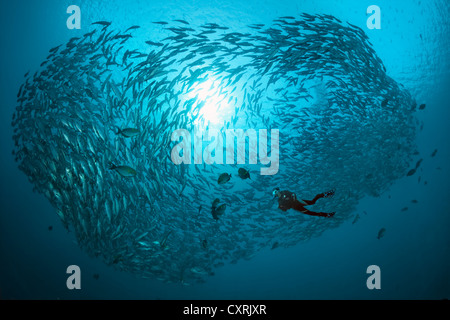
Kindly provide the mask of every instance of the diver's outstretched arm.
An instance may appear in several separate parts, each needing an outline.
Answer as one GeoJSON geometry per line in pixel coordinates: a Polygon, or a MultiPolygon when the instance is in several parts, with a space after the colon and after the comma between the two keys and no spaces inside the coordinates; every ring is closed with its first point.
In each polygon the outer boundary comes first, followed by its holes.
{"type": "Polygon", "coordinates": [[[313,200],[301,200],[307,205],[311,205],[315,204],[317,200],[318,200],[325,197],[329,197],[334,195],[334,190],[323,193],[321,193],[315,196],[313,200]]]}
{"type": "Polygon", "coordinates": [[[317,201],[318,200],[324,197],[325,196],[324,193],[322,193],[317,195],[316,195],[313,200],[301,200],[307,205],[314,205],[317,201]]]}

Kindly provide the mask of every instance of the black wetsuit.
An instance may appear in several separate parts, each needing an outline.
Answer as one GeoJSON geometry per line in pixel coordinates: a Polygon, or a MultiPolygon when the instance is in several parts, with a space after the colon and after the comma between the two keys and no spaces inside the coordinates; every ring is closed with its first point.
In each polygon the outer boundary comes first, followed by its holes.
{"type": "Polygon", "coordinates": [[[322,193],[315,196],[314,200],[306,200],[298,201],[295,194],[289,191],[280,191],[278,199],[279,205],[279,209],[286,211],[289,209],[293,209],[308,215],[314,216],[329,217],[334,216],[335,212],[330,213],[320,212],[315,212],[307,210],[304,206],[312,205],[316,203],[317,200],[321,198],[328,197],[335,193],[332,191],[326,193],[322,193]]]}

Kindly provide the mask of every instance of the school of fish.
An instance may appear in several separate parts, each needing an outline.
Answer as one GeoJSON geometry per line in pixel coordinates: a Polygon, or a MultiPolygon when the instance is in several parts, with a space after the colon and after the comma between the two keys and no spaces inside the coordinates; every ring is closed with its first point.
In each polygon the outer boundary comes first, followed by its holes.
{"type": "Polygon", "coordinates": [[[252,257],[262,250],[293,246],[353,218],[356,204],[365,196],[380,196],[397,180],[407,174],[415,155],[418,121],[415,116],[417,105],[406,89],[389,76],[363,30],[332,16],[302,14],[297,17],[282,17],[274,20],[271,26],[253,24],[241,32],[213,23],[195,26],[184,20],[154,22],[172,35],[163,39],[142,39],[142,49],[133,49],[127,44],[139,26],[132,26],[123,32],[116,30],[111,22],[99,21],[91,25],[89,32],[50,50],[48,57],[34,74],[27,73],[18,93],[18,104],[12,119],[15,159],[36,190],[49,200],[66,228],[73,232],[80,246],[90,254],[121,270],[142,276],[186,285],[202,282],[218,267],[252,257]],[[280,129],[280,167],[277,175],[259,175],[260,164],[185,164],[175,165],[171,160],[171,133],[176,129],[207,129],[215,126],[221,132],[227,128],[280,129]],[[303,215],[294,211],[282,212],[271,195],[274,187],[295,192],[298,198],[311,199],[319,193],[334,189],[335,197],[320,200],[313,208],[317,211],[333,211],[337,214],[331,219],[303,215]],[[206,83],[214,94],[220,124],[211,122],[204,111],[210,97],[200,91],[206,83]]]}

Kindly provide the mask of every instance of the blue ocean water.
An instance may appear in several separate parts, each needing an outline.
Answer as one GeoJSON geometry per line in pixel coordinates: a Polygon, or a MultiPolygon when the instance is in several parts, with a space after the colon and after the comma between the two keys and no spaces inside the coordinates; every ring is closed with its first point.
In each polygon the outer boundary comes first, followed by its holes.
{"type": "MultiPolygon", "coordinates": [[[[381,10],[381,30],[369,30],[366,26],[368,1],[315,1],[119,1],[99,2],[39,1],[10,2],[1,12],[2,62],[1,86],[2,108],[1,160],[0,269],[0,299],[440,299],[450,297],[450,281],[448,270],[450,265],[449,206],[449,174],[448,161],[450,152],[447,141],[450,132],[447,123],[450,118],[448,108],[450,80],[449,5],[447,1],[377,1],[381,10]],[[415,114],[424,128],[417,132],[418,159],[424,158],[417,173],[397,180],[389,190],[376,197],[365,196],[355,209],[361,218],[353,225],[351,219],[315,237],[288,248],[262,249],[251,260],[243,260],[216,269],[214,276],[208,277],[206,283],[189,286],[146,279],[116,270],[99,259],[91,258],[77,244],[74,234],[66,231],[48,200],[41,194],[32,192],[33,187],[14,161],[11,119],[16,105],[16,95],[27,71],[35,71],[48,54],[48,50],[86,32],[91,22],[101,20],[112,21],[117,29],[137,25],[148,32],[162,32],[150,22],[182,19],[198,25],[213,22],[238,31],[253,23],[272,24],[272,20],[282,16],[295,15],[304,12],[311,14],[326,13],[360,27],[366,32],[376,52],[386,66],[387,74],[407,89],[419,104],[426,103],[426,108],[415,114]],[[68,290],[66,286],[66,267],[73,264],[80,266],[82,276],[82,290],[68,290]],[[73,3],[81,8],[81,30],[68,30],[66,8],[73,3]],[[381,272],[381,290],[369,290],[366,285],[368,265],[379,265],[381,272]],[[377,240],[378,230],[386,228],[385,236],[377,240]]],[[[141,46],[139,39],[134,38],[128,43],[133,47],[141,46]]]]}

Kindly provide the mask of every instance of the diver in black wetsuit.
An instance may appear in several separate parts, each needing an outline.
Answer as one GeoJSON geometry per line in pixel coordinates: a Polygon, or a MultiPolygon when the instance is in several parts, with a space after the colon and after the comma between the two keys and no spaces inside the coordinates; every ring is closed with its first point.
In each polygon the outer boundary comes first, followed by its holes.
{"type": "Polygon", "coordinates": [[[328,213],[322,212],[316,212],[310,211],[303,206],[314,205],[318,199],[330,197],[334,195],[334,191],[330,191],[316,195],[313,200],[303,200],[299,201],[294,193],[287,191],[282,191],[278,188],[273,189],[273,196],[278,198],[279,209],[286,211],[289,209],[293,209],[308,215],[314,216],[329,217],[334,216],[335,212],[328,213]]]}

